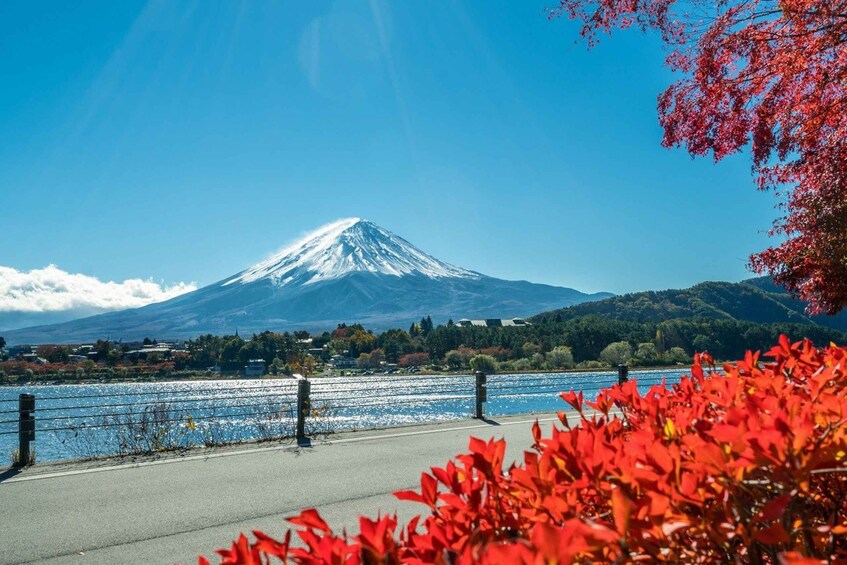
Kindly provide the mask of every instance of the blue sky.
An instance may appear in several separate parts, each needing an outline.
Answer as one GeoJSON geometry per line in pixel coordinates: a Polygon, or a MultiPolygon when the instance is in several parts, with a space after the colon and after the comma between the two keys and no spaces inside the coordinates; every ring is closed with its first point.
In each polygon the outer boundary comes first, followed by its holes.
{"type": "Polygon", "coordinates": [[[621,292],[687,286],[705,280],[738,280],[752,276],[744,269],[748,255],[767,246],[766,231],[776,213],[773,196],[755,191],[746,155],[717,164],[661,147],[655,97],[671,81],[658,40],[635,32],[618,34],[590,52],[579,40],[574,23],[544,18],[545,0],[469,2],[292,1],[266,2],[122,2],[4,2],[0,4],[0,208],[4,230],[0,266],[24,271],[54,264],[67,271],[115,281],[151,278],[169,284],[191,281],[203,286],[241,270],[309,230],[344,216],[364,217],[400,235],[440,259],[493,276],[574,287],[581,290],[621,292]]]}

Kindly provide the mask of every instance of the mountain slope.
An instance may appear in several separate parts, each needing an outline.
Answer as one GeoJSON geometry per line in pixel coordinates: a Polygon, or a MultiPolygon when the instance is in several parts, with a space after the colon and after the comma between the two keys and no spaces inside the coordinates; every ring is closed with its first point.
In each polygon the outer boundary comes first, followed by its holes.
{"type": "Polygon", "coordinates": [[[264,279],[272,280],[278,286],[314,284],[323,281],[340,278],[350,273],[363,272],[397,276],[418,274],[433,278],[479,278],[479,274],[447,264],[424,253],[405,240],[368,221],[357,218],[350,218],[335,222],[317,230],[301,240],[223,283],[225,286],[237,283],[249,283],[264,279]]]}
{"type": "Polygon", "coordinates": [[[742,320],[760,323],[796,323],[816,325],[847,331],[847,313],[834,316],[808,316],[804,311],[805,303],[793,298],[767,278],[758,278],[738,283],[716,282],[705,282],[686,289],[677,289],[632,293],[543,313],[535,316],[533,320],[571,319],[583,316],[593,315],[614,319],[644,322],[657,322],[670,319],[705,318],[742,320]]]}
{"type": "Polygon", "coordinates": [[[6,338],[10,343],[77,342],[102,337],[130,340],[146,337],[181,338],[210,333],[216,334],[298,329],[319,330],[329,329],[341,322],[360,322],[376,329],[408,325],[428,314],[437,322],[461,318],[524,317],[540,311],[607,297],[609,293],[585,294],[572,289],[519,281],[505,281],[460,268],[431,257],[405,240],[366,220],[351,219],[340,221],[320,229],[262,262],[224,280],[167,301],[132,310],[109,313],[69,322],[8,332],[6,338]]]}

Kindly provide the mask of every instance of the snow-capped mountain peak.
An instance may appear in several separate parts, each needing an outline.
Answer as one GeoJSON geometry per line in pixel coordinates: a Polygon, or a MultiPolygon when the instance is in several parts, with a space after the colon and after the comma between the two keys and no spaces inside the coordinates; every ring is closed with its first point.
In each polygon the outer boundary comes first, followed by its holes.
{"type": "Polygon", "coordinates": [[[365,272],[395,276],[418,274],[433,278],[480,278],[479,274],[440,261],[422,251],[407,241],[369,221],[358,218],[346,218],[322,227],[263,261],[249,268],[223,283],[226,286],[237,282],[248,283],[263,279],[269,279],[279,286],[294,284],[306,285],[339,278],[354,272],[365,272]]]}
{"type": "Polygon", "coordinates": [[[588,295],[572,289],[519,281],[508,281],[462,269],[433,258],[403,239],[368,221],[353,218],[338,221],[319,229],[260,263],[225,280],[167,300],[140,308],[108,313],[63,323],[3,332],[9,343],[83,343],[111,335],[132,341],[148,336],[190,338],[206,334],[229,335],[236,329],[246,332],[295,330],[324,331],[344,322],[357,322],[376,330],[404,327],[426,315],[437,321],[465,318],[475,319],[520,317],[609,296],[605,293],[588,295]]]}

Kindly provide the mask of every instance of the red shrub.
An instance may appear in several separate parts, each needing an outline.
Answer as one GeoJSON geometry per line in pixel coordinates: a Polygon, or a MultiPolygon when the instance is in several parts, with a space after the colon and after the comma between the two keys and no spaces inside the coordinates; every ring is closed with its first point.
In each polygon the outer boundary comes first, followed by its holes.
{"type": "Polygon", "coordinates": [[[66,372],[76,370],[77,364],[50,363],[42,365],[26,361],[10,361],[0,362],[0,370],[10,375],[24,375],[28,369],[32,371],[34,375],[56,374],[60,369],[66,372]]]}
{"type": "Polygon", "coordinates": [[[697,356],[690,376],[669,387],[655,386],[643,397],[634,381],[600,392],[595,402],[584,401],[581,392],[561,395],[579,413],[579,425],[572,427],[561,413],[562,425],[545,438],[536,423],[533,450],[525,453],[523,464],[503,470],[504,441],[471,439],[469,452],[422,476],[420,490],[395,493],[398,498],[420,502],[429,510],[397,531],[396,517],[361,518],[358,536],[336,535],[313,509],[291,518],[304,547],[290,547],[290,532],[279,542],[257,531],[255,543],[243,536],[228,550],[219,550],[223,563],[258,563],[261,557],[275,556],[297,563],[554,563],[610,561],[805,563],[804,557],[847,561],[847,348],[816,349],[807,341],[790,344],[784,336],[768,354],[775,362],[760,366],[758,353],[723,368],[723,373],[704,370],[702,364],[711,362],[707,355],[697,356]]]}
{"type": "Polygon", "coordinates": [[[430,364],[430,358],[428,353],[424,352],[414,352],[401,356],[398,362],[399,366],[403,367],[424,366],[430,364]]]}

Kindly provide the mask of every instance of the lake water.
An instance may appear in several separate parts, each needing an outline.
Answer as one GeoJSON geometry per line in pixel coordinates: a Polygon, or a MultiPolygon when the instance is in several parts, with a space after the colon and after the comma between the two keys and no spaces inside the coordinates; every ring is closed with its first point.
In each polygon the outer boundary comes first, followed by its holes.
{"type": "MultiPolygon", "coordinates": [[[[290,379],[262,379],[177,382],[0,387],[0,466],[6,465],[18,444],[17,421],[18,395],[27,392],[36,395],[36,441],[32,444],[39,461],[156,451],[164,449],[294,436],[297,381],[290,379]]],[[[469,418],[474,411],[474,376],[436,375],[432,376],[368,376],[311,379],[311,413],[305,429],[310,436],[339,431],[469,418]]],[[[583,390],[588,398],[617,381],[617,372],[490,375],[488,379],[488,400],[485,404],[485,415],[492,416],[555,411],[568,408],[557,394],[570,389],[583,390]]],[[[675,383],[686,370],[630,371],[630,379],[636,379],[643,390],[664,380],[675,383]]]]}

